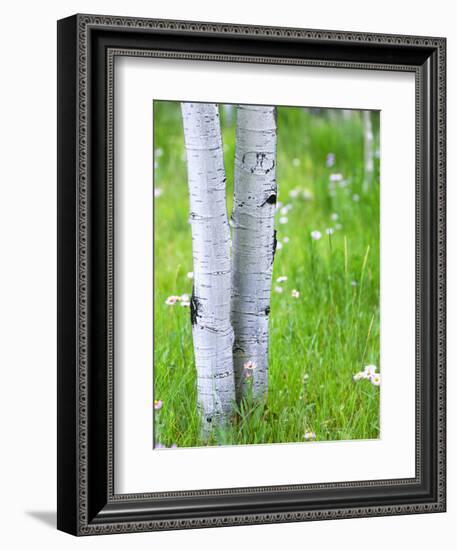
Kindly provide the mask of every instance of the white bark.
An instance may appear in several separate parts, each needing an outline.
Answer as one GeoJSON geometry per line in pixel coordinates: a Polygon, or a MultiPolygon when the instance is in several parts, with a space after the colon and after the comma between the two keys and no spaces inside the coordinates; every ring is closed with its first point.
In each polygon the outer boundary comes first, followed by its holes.
{"type": "Polygon", "coordinates": [[[276,245],[276,237],[274,227],[277,189],[275,176],[276,170],[276,112],[274,107],[250,106],[239,105],[237,115],[237,127],[234,184],[232,268],[232,322],[235,334],[235,342],[233,355],[237,401],[245,394],[247,377],[252,381],[253,395],[257,398],[266,395],[268,386],[268,320],[270,308],[270,296],[273,262],[276,245]],[[256,366],[252,369],[248,369],[244,366],[251,361],[256,366]]]}
{"type": "Polygon", "coordinates": [[[187,156],[188,180],[190,203],[190,219],[192,238],[194,283],[191,304],[191,314],[194,350],[197,373],[198,402],[203,421],[203,430],[209,432],[213,426],[225,423],[230,415],[235,398],[232,351],[234,335],[230,320],[230,290],[231,286],[230,235],[226,204],[226,182],[218,107],[214,104],[192,103],[181,103],[187,156]]]}
{"type": "Polygon", "coordinates": [[[371,115],[371,111],[365,110],[363,114],[364,149],[364,189],[367,190],[372,185],[374,173],[374,143],[372,123],[371,115]]]}

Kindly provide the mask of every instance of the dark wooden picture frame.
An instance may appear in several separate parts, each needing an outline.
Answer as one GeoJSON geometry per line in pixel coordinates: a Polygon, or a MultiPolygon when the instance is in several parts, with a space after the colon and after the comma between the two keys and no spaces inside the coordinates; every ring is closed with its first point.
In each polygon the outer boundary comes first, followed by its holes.
{"type": "Polygon", "coordinates": [[[440,38],[297,29],[86,15],[77,15],[58,21],[58,529],[79,535],[359,517],[445,511],[445,108],[445,39],[440,38]],[[116,55],[130,55],[252,63],[301,65],[414,72],[416,81],[416,472],[415,478],[320,484],[208,490],[153,494],[115,494],[113,484],[113,166],[113,61],[116,55]]]}

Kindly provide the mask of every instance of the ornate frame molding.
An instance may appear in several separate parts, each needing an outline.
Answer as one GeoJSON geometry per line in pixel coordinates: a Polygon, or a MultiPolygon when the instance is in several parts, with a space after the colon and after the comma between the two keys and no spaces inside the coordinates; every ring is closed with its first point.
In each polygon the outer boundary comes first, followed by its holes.
{"type": "Polygon", "coordinates": [[[63,218],[59,229],[63,235],[60,247],[74,236],[74,258],[72,264],[67,255],[60,252],[59,264],[62,277],[71,272],[76,286],[71,290],[62,286],[59,290],[60,317],[58,324],[74,330],[72,337],[59,334],[60,349],[59,368],[59,414],[67,415],[59,430],[59,528],[80,535],[328,519],[445,511],[445,150],[445,39],[440,38],[281,28],[89,15],[77,15],[59,22],[60,72],[59,119],[62,123],[58,134],[64,142],[60,152],[59,189],[61,210],[72,209],[75,223],[71,226],[63,218]],[[372,481],[165,493],[115,495],[113,484],[113,186],[114,58],[121,55],[193,59],[231,62],[295,64],[313,66],[414,72],[416,76],[416,263],[417,352],[416,363],[416,477],[412,479],[372,481]],[[435,446],[435,462],[426,466],[435,470],[433,493],[428,500],[415,501],[409,497],[398,503],[331,507],[327,509],[305,505],[302,510],[263,512],[260,507],[254,511],[235,513],[233,509],[199,517],[155,517],[154,513],[140,514],[137,509],[155,501],[189,498],[242,496],[310,491],[417,486],[424,483],[423,433],[429,429],[430,419],[424,417],[424,382],[423,347],[430,348],[432,365],[426,377],[436,401],[431,436],[435,446]],[[91,369],[94,362],[91,352],[91,325],[95,323],[91,306],[91,294],[94,233],[93,191],[90,187],[95,161],[91,147],[96,138],[91,124],[97,114],[94,65],[96,48],[101,49],[106,71],[103,84],[106,95],[104,139],[106,154],[104,173],[106,181],[105,256],[101,262],[106,262],[106,386],[103,393],[106,399],[106,431],[105,437],[106,478],[100,489],[93,490],[91,476],[91,438],[93,434],[93,420],[90,416],[91,369]],[[346,45],[355,59],[362,48],[380,49],[384,47],[411,52],[429,52],[424,63],[395,63],[264,55],[250,55],[132,47],[95,43],[94,31],[110,32],[116,39],[122,35],[187,36],[276,41],[283,45],[289,42],[318,45],[346,45]],[[428,299],[437,312],[430,344],[424,344],[424,316],[430,313],[428,299]],[[68,109],[74,109],[74,142],[63,136],[68,130],[68,109]],[[423,262],[429,262],[437,280],[423,281],[423,262]],[[75,409],[70,415],[64,402],[71,396],[75,399],[75,409]],[[424,178],[428,178],[432,198],[424,196],[424,178]],[[427,248],[429,239],[434,240],[436,255],[427,248]],[[62,167],[68,156],[74,160],[74,166],[62,167]],[[68,320],[70,300],[73,304],[74,319],[68,320]],[[429,146],[436,148],[436,158],[430,158],[429,146]],[[66,196],[68,186],[76,193],[72,197],[66,196]],[[426,113],[423,106],[427,100],[431,112],[426,113]],[[69,99],[71,84],[75,94],[69,99]],[[64,76],[74,81],[65,84],[64,76]],[[74,74],[68,75],[69,63],[74,74]],[[431,81],[431,92],[425,88],[431,81]]]}

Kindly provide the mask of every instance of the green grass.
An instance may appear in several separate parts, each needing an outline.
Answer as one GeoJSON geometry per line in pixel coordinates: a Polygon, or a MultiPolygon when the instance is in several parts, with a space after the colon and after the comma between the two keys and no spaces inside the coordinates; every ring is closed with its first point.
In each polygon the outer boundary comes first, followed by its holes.
{"type": "MultiPolygon", "coordinates": [[[[186,277],[192,269],[191,242],[183,135],[179,103],[154,102],[155,189],[161,191],[154,204],[154,397],[164,404],[154,415],[155,441],[167,446],[174,444],[180,447],[207,445],[294,442],[303,441],[305,431],[315,432],[317,441],[378,438],[380,427],[379,409],[380,389],[367,380],[353,381],[352,376],[368,364],[380,365],[379,276],[379,178],[367,192],[363,192],[363,132],[360,112],[345,119],[340,112],[325,110],[319,112],[298,108],[278,108],[278,152],[277,159],[278,201],[292,205],[286,224],[276,223],[278,240],[282,245],[275,257],[273,287],[282,286],[283,293],[272,292],[270,322],[269,391],[266,403],[255,404],[248,400],[235,411],[231,425],[214,433],[209,441],[202,441],[196,402],[196,383],[189,308],[164,304],[167,296],[191,293],[192,281],[186,277]],[[347,185],[334,184],[334,192],[329,185],[329,175],[341,172],[347,185]],[[331,152],[337,158],[333,167],[326,167],[326,156],[331,152]],[[310,235],[316,229],[322,233],[321,240],[312,240],[310,235]],[[330,237],[324,230],[342,224],[330,237]],[[275,280],[284,274],[289,279],[280,285],[275,280]],[[293,288],[301,292],[298,300],[290,295],[293,288]],[[295,188],[300,190],[298,197],[288,196],[295,188]]],[[[235,123],[221,108],[229,214],[232,206],[235,123]]],[[[374,117],[375,144],[379,143],[379,118],[374,117]]]]}

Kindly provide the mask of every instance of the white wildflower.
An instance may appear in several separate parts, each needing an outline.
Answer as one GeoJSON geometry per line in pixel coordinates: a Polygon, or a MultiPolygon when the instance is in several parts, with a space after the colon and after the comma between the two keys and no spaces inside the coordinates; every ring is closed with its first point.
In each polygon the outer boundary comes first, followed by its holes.
{"type": "Polygon", "coordinates": [[[154,197],[156,197],[156,198],[161,196],[163,192],[164,191],[160,188],[154,188],[154,197]]]}
{"type": "Polygon", "coordinates": [[[368,365],[364,367],[364,372],[369,376],[375,375],[377,368],[375,365],[368,365]]]}
{"type": "Polygon", "coordinates": [[[320,231],[316,230],[315,230],[311,232],[311,238],[314,240],[318,240],[320,239],[322,235],[320,231]]]}
{"type": "Polygon", "coordinates": [[[181,300],[181,297],[179,296],[172,296],[174,295],[170,296],[165,300],[165,304],[168,305],[174,305],[181,300]]]}
{"type": "Polygon", "coordinates": [[[335,154],[331,153],[328,153],[326,159],[326,163],[327,167],[331,167],[334,165],[335,161],[335,154]]]}
{"type": "Polygon", "coordinates": [[[279,223],[282,224],[287,224],[288,222],[288,218],[284,216],[279,218],[279,223]]]}
{"type": "Polygon", "coordinates": [[[379,373],[373,375],[369,378],[373,386],[380,386],[381,384],[381,376],[379,373]]]}
{"type": "Polygon", "coordinates": [[[316,438],[316,434],[314,433],[316,432],[308,431],[304,433],[304,439],[308,441],[317,439],[316,438]]]}
{"type": "Polygon", "coordinates": [[[277,282],[280,283],[287,281],[288,277],[286,276],[280,276],[277,278],[277,282]]]}
{"type": "Polygon", "coordinates": [[[352,376],[354,381],[358,381],[362,379],[366,379],[367,377],[366,373],[362,371],[361,371],[352,376]]]}
{"type": "Polygon", "coordinates": [[[293,289],[291,293],[291,296],[294,298],[299,298],[300,294],[298,290],[294,289],[293,289]]]}
{"type": "Polygon", "coordinates": [[[189,279],[193,279],[194,277],[194,273],[191,271],[187,273],[187,278],[189,279]]]}
{"type": "Polygon", "coordinates": [[[328,235],[332,235],[334,233],[334,229],[332,228],[327,228],[326,230],[326,234],[328,235]]]}
{"type": "Polygon", "coordinates": [[[280,293],[284,292],[283,291],[283,288],[279,286],[275,286],[275,289],[274,287],[275,292],[280,293]]]}

